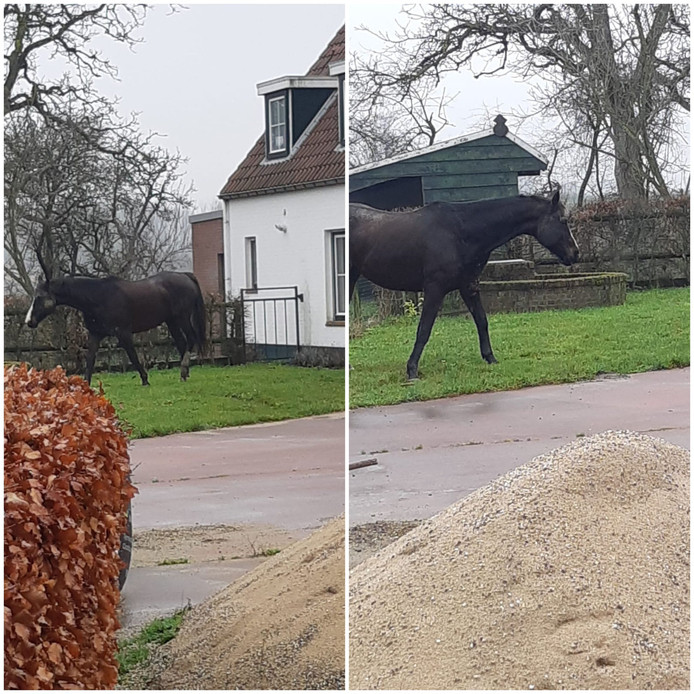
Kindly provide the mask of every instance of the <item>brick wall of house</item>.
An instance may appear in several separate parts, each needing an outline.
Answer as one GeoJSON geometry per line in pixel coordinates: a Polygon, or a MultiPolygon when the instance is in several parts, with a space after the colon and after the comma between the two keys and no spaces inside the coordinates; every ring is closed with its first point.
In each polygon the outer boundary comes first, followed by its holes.
{"type": "Polygon", "coordinates": [[[198,279],[204,296],[211,294],[216,295],[223,294],[223,262],[220,263],[220,257],[223,253],[223,212],[219,211],[194,215],[189,218],[192,230],[193,271],[198,279]]]}

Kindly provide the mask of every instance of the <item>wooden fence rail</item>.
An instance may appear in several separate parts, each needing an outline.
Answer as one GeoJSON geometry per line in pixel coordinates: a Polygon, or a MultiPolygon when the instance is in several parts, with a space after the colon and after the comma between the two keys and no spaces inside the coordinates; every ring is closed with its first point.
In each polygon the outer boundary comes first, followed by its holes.
{"type": "MultiPolygon", "coordinates": [[[[83,373],[85,369],[85,352],[87,344],[87,333],[80,314],[76,310],[66,307],[60,307],[34,330],[27,327],[24,322],[28,306],[28,301],[4,306],[4,362],[25,362],[37,368],[52,368],[60,364],[68,373],[83,373]]],[[[240,300],[225,302],[206,302],[208,350],[204,356],[193,354],[193,363],[238,364],[253,358],[252,353],[247,352],[244,342],[243,314],[240,300]]],[[[161,327],[135,335],[135,347],[145,368],[174,368],[180,364],[180,357],[166,327],[161,327]]],[[[95,371],[126,371],[132,368],[127,356],[114,338],[106,338],[97,354],[95,371]]]]}

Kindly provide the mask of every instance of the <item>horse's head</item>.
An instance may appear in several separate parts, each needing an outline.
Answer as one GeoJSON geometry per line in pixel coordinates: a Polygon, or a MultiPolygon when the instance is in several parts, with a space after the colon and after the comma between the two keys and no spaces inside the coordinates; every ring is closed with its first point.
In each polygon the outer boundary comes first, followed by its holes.
{"type": "Polygon", "coordinates": [[[41,321],[54,312],[57,304],[55,296],[51,290],[49,281],[42,281],[37,285],[32,302],[25,319],[25,323],[31,328],[36,328],[41,321]]]}
{"type": "Polygon", "coordinates": [[[579,251],[575,240],[569,228],[562,203],[559,200],[559,192],[557,191],[550,201],[545,201],[548,206],[546,213],[539,218],[536,239],[546,248],[556,255],[564,265],[571,265],[577,262],[579,257],[579,251]]]}

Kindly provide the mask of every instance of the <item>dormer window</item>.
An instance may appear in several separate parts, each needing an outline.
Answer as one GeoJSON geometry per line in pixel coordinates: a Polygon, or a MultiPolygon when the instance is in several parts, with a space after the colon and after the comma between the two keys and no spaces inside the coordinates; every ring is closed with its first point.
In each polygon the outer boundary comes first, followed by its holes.
{"type": "Polygon", "coordinates": [[[267,99],[267,121],[268,125],[267,132],[268,136],[267,141],[268,146],[267,151],[269,156],[285,156],[287,153],[288,132],[287,111],[287,94],[272,97],[267,99]]]}
{"type": "Polygon", "coordinates": [[[288,157],[316,117],[326,105],[330,97],[338,88],[338,78],[329,76],[314,76],[298,77],[288,76],[262,83],[257,85],[258,94],[265,97],[266,126],[265,130],[266,160],[275,160],[288,157]]]}

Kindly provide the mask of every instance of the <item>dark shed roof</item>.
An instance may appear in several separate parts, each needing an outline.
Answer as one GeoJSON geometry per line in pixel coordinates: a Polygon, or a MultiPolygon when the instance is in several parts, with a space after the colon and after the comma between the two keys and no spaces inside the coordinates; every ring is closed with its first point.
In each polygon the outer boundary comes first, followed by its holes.
{"type": "MultiPolygon", "coordinates": [[[[265,138],[261,136],[243,161],[229,179],[219,195],[223,199],[268,194],[275,192],[339,183],[343,183],[345,175],[345,151],[339,144],[337,95],[329,99],[318,120],[287,159],[267,163],[265,156],[265,138]]],[[[345,34],[343,25],[308,72],[307,76],[329,75],[329,65],[345,59],[345,34]]]]}

